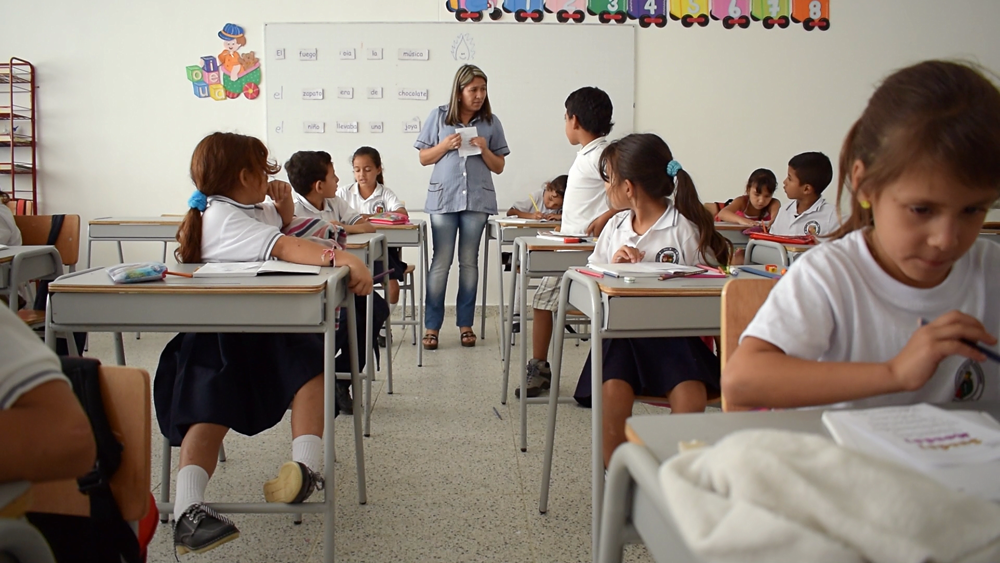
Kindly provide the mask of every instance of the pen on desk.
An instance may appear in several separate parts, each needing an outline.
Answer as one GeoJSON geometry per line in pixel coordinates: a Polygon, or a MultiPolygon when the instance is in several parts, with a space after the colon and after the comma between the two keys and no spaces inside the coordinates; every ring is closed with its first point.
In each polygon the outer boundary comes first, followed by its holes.
{"type": "Polygon", "coordinates": [[[774,279],[779,279],[783,276],[781,274],[767,271],[762,269],[754,268],[733,268],[732,275],[736,276],[738,271],[746,271],[752,274],[763,277],[774,279]]]}
{"type": "Polygon", "coordinates": [[[170,275],[188,278],[194,278],[193,274],[180,272],[166,271],[165,274],[170,275]]]}
{"type": "Polygon", "coordinates": [[[722,269],[715,267],[703,264],[699,264],[697,267],[701,268],[708,271],[713,272],[720,274],[724,274],[726,273],[722,271],[722,269]]]}
{"type": "MultiPolygon", "coordinates": [[[[975,349],[985,355],[989,359],[1000,364],[1000,354],[997,353],[987,348],[976,342],[963,338],[958,339],[963,343],[975,349]]],[[[920,324],[922,326],[929,324],[927,320],[921,317],[920,324]]]]}
{"type": "Polygon", "coordinates": [[[528,194],[533,206],[536,212],[540,212],[540,210],[536,202],[531,194],[528,194]]]}
{"type": "Polygon", "coordinates": [[[599,278],[603,278],[605,277],[603,273],[588,269],[589,268],[572,268],[576,271],[582,274],[592,277],[599,278]]]}

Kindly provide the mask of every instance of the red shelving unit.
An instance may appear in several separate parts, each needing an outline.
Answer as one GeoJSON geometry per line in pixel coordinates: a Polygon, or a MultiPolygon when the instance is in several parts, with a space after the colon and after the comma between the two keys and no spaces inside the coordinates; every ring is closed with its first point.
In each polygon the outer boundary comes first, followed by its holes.
{"type": "Polygon", "coordinates": [[[13,56],[5,63],[0,63],[0,179],[9,179],[9,183],[0,180],[0,191],[6,192],[11,198],[31,202],[26,207],[32,215],[37,207],[37,155],[36,74],[34,66],[30,62],[13,56]]]}

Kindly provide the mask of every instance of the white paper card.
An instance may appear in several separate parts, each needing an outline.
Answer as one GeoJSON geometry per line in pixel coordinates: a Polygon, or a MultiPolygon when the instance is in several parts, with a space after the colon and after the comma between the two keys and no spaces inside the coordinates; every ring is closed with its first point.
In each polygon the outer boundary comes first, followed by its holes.
{"type": "Polygon", "coordinates": [[[318,48],[304,49],[304,48],[299,50],[299,61],[316,61],[318,57],[318,48]]]}
{"type": "Polygon", "coordinates": [[[380,121],[375,122],[369,122],[369,132],[373,134],[380,134],[384,132],[384,123],[380,121]]]}
{"type": "Polygon", "coordinates": [[[285,49],[283,48],[279,48],[274,50],[274,56],[275,60],[284,60],[285,58],[285,49]]]}
{"type": "Polygon", "coordinates": [[[408,48],[398,49],[398,60],[409,61],[425,61],[429,60],[429,49],[425,48],[420,49],[408,48]]]}
{"type": "Polygon", "coordinates": [[[476,155],[480,155],[482,152],[480,148],[470,143],[472,139],[478,136],[478,131],[476,127],[465,127],[463,128],[456,128],[455,132],[461,136],[461,144],[458,149],[458,153],[460,157],[464,157],[476,155]]]}
{"type": "Polygon", "coordinates": [[[325,122],[315,121],[307,121],[303,123],[303,128],[305,133],[325,133],[325,122]]]}
{"type": "Polygon", "coordinates": [[[429,94],[427,89],[399,88],[397,92],[399,100],[429,100],[429,94]]]}
{"type": "Polygon", "coordinates": [[[383,87],[368,87],[367,90],[367,99],[383,99],[383,87]]]}
{"type": "Polygon", "coordinates": [[[366,50],[367,60],[383,60],[383,48],[367,48],[366,50]]]}
{"type": "Polygon", "coordinates": [[[338,87],[338,98],[343,99],[353,99],[354,95],[354,89],[351,87],[338,87]]]}
{"type": "Polygon", "coordinates": [[[356,50],[353,48],[343,48],[339,50],[339,56],[340,60],[356,60],[356,50]]]}
{"type": "Polygon", "coordinates": [[[319,88],[317,89],[304,89],[302,93],[302,100],[324,100],[324,89],[319,88]]]}
{"type": "Polygon", "coordinates": [[[419,118],[414,118],[411,120],[403,122],[403,133],[419,133],[421,129],[421,126],[419,118]]]}
{"type": "Polygon", "coordinates": [[[338,121],[336,124],[336,129],[337,133],[358,133],[358,122],[342,122],[338,121]]]}

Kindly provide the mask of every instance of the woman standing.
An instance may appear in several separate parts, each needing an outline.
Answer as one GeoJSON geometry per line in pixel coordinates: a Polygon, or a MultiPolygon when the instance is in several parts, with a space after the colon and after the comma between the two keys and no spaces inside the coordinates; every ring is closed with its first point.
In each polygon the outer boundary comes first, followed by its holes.
{"type": "Polygon", "coordinates": [[[462,347],[475,346],[477,337],[472,329],[478,280],[478,259],[481,237],[489,215],[497,213],[497,204],[492,175],[502,173],[509,151],[500,120],[492,113],[487,93],[487,77],[477,66],[464,65],[458,69],[453,82],[449,104],[438,107],[430,113],[414,146],[418,149],[421,166],[434,165],[424,210],[430,215],[433,246],[433,257],[427,282],[424,348],[430,350],[438,348],[438,332],[443,322],[445,292],[458,238],[459,286],[457,300],[457,324],[460,329],[462,347]],[[481,151],[479,155],[458,156],[462,140],[456,128],[473,127],[478,131],[470,143],[481,151]]]}

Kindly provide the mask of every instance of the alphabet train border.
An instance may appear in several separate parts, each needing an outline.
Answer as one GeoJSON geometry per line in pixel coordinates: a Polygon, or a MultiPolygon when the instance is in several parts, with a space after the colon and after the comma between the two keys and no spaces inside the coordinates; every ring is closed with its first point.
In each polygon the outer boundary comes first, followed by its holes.
{"type": "Polygon", "coordinates": [[[582,23],[589,16],[595,16],[601,24],[615,23],[622,24],[629,20],[636,20],[640,27],[665,27],[669,20],[679,21],[686,29],[695,26],[706,27],[712,20],[721,21],[725,29],[748,28],[752,22],[760,22],[766,29],[787,28],[792,23],[800,24],[807,31],[818,30],[825,31],[830,29],[829,0],[446,0],[445,5],[461,22],[480,22],[486,15],[492,20],[499,20],[508,12],[519,22],[541,22],[547,13],[554,14],[558,23],[582,23]]]}

